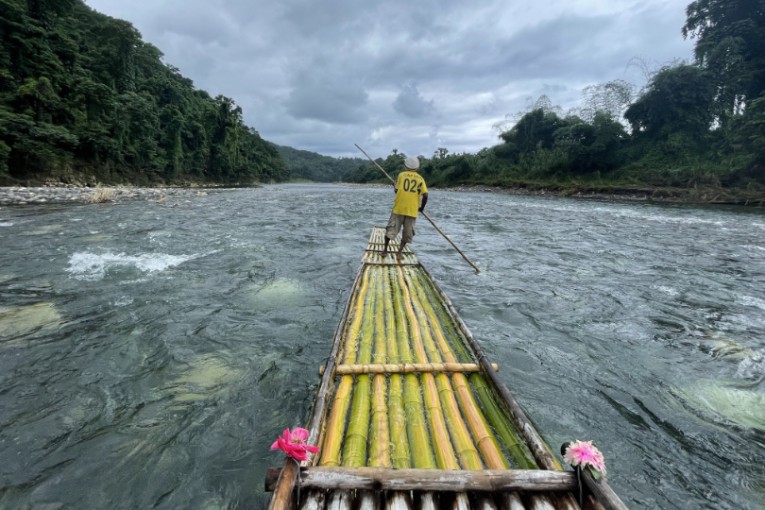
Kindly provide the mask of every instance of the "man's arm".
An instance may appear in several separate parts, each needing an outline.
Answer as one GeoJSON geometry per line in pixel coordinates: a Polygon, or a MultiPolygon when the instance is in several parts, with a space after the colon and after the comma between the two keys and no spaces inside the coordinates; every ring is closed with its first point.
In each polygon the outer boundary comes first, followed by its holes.
{"type": "Polygon", "coordinates": [[[422,196],[422,199],[421,204],[419,208],[419,212],[424,212],[424,209],[426,204],[428,200],[428,193],[424,193],[422,196]]]}

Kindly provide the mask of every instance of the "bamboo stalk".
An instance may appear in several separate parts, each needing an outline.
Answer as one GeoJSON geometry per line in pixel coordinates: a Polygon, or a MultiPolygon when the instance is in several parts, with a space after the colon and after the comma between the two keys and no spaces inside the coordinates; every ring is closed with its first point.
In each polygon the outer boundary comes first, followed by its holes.
{"type": "Polygon", "coordinates": [[[438,290],[424,268],[422,268],[422,271],[418,271],[413,275],[417,283],[417,287],[423,291],[424,298],[423,301],[430,304],[430,309],[434,312],[439,324],[441,325],[451,350],[460,360],[473,360],[474,358],[462,338],[462,334],[455,323],[448,309],[444,306],[444,302],[439,299],[438,290]]]}
{"type": "Polygon", "coordinates": [[[481,375],[477,374],[471,374],[469,379],[472,384],[476,394],[491,425],[501,439],[518,467],[522,469],[531,469],[538,468],[532,457],[518,437],[514,429],[504,413],[500,408],[486,383],[481,375]]]}
{"type": "MultiPolygon", "coordinates": [[[[354,467],[365,466],[367,461],[371,399],[371,381],[368,375],[361,375],[356,378],[348,425],[343,444],[342,457],[342,465],[354,467]]],[[[374,340],[375,292],[369,292],[364,307],[363,313],[365,318],[362,322],[360,338],[358,344],[358,362],[363,364],[371,361],[374,340]]],[[[379,271],[370,271],[370,284],[374,289],[379,280],[379,271]]]]}
{"type": "MultiPolygon", "coordinates": [[[[463,415],[468,424],[477,445],[485,462],[490,469],[506,469],[508,465],[494,436],[491,432],[484,416],[476,404],[468,385],[467,378],[461,373],[454,373],[451,378],[451,386],[444,384],[440,395],[447,395],[452,386],[456,391],[463,415]]],[[[439,322],[429,302],[424,298],[422,289],[413,283],[411,275],[412,271],[407,270],[406,273],[408,285],[414,290],[412,298],[417,298],[417,305],[423,309],[422,314],[430,318],[430,324],[432,333],[430,349],[434,356],[442,356],[449,362],[456,362],[456,358],[448,343],[445,339],[439,322]],[[436,338],[440,347],[440,351],[432,340],[432,336],[436,338]]],[[[405,271],[401,270],[402,276],[405,271]]]]}
{"type": "MultiPolygon", "coordinates": [[[[321,449],[321,455],[320,466],[338,466],[340,462],[340,455],[347,419],[347,415],[351,400],[351,391],[353,387],[353,376],[343,376],[336,390],[325,431],[324,443],[321,449]]],[[[355,311],[345,338],[344,358],[346,362],[355,362],[357,350],[356,338],[360,330],[369,284],[369,271],[364,269],[360,289],[354,305],[355,311]]]]}
{"type": "MultiPolygon", "coordinates": [[[[414,374],[405,374],[404,379],[404,407],[407,425],[407,434],[412,463],[415,468],[431,469],[437,467],[427,425],[424,418],[425,414],[420,388],[419,379],[414,374]]],[[[408,329],[406,315],[402,309],[401,288],[401,281],[395,278],[391,278],[394,314],[396,322],[396,333],[398,344],[398,350],[401,361],[408,362],[413,362],[412,351],[407,333],[415,334],[416,329],[412,324],[408,329]]]]}
{"type": "MultiPolygon", "coordinates": [[[[499,436],[504,442],[511,456],[520,468],[537,468],[536,462],[518,438],[518,434],[504,412],[499,407],[493,395],[481,376],[471,373],[470,382],[477,381],[474,388],[483,408],[483,413],[499,436]]],[[[435,290],[429,278],[424,278],[418,271],[414,276],[417,283],[416,288],[421,290],[421,297],[426,308],[438,315],[438,323],[442,325],[451,326],[451,337],[457,337],[455,341],[449,344],[441,337],[441,347],[446,353],[450,352],[448,345],[459,346],[466,350],[464,343],[458,341],[460,336],[450,320],[445,317],[446,311],[442,308],[433,306],[430,302],[434,300],[435,290]]]]}
{"type": "MultiPolygon", "coordinates": [[[[459,469],[459,462],[453,448],[456,446],[463,464],[470,469],[480,469],[482,465],[476,451],[474,457],[470,456],[470,443],[469,433],[460,425],[459,414],[454,407],[442,407],[439,391],[435,377],[429,373],[423,373],[421,377],[424,387],[424,392],[429,414],[433,439],[437,446],[436,451],[440,468],[445,469],[459,469]],[[447,419],[450,427],[447,427],[447,419]]],[[[402,291],[405,310],[411,326],[411,336],[415,354],[415,359],[420,362],[427,362],[428,358],[422,336],[423,330],[420,326],[402,270],[398,268],[398,275],[399,284],[402,291]]]]}
{"type": "MultiPolygon", "coordinates": [[[[555,470],[562,469],[561,465],[553,455],[549,448],[532,425],[525,413],[512,395],[496,374],[492,373],[488,361],[481,348],[457,313],[451,301],[441,289],[433,282],[434,287],[454,319],[457,325],[476,354],[487,378],[493,385],[495,389],[502,397],[510,410],[517,429],[525,439],[539,465],[546,469],[555,470]]],[[[422,267],[422,270],[432,282],[432,279],[426,269],[422,267]]]]}
{"type": "MultiPolygon", "coordinates": [[[[388,425],[387,386],[387,378],[383,375],[376,375],[373,380],[373,389],[372,424],[370,432],[370,451],[369,466],[386,467],[391,467],[390,446],[390,437],[388,425]]],[[[373,358],[376,363],[384,363],[387,359],[387,336],[385,319],[384,286],[384,270],[377,270],[378,276],[375,291],[375,323],[374,340],[375,348],[373,358]]]]}
{"type": "Polygon", "coordinates": [[[347,413],[350,406],[350,394],[353,387],[353,378],[350,376],[345,376],[341,380],[336,391],[326,428],[324,443],[321,449],[321,455],[320,466],[340,466],[340,453],[344,435],[347,413]]]}
{"type": "MultiPolygon", "coordinates": [[[[394,468],[407,468],[411,467],[410,451],[407,436],[407,423],[403,397],[403,378],[398,374],[392,374],[390,378],[388,401],[389,411],[389,425],[391,444],[391,460],[394,468]]],[[[398,327],[395,318],[391,293],[390,270],[386,268],[383,273],[383,310],[387,327],[388,337],[390,341],[386,348],[390,361],[395,362],[399,361],[398,335],[396,331],[398,327]]]]}

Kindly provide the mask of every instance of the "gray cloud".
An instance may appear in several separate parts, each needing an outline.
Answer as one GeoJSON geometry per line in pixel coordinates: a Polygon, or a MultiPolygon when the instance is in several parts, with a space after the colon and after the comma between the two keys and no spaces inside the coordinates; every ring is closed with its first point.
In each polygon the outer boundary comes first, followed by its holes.
{"type": "Polygon", "coordinates": [[[434,110],[434,100],[425,100],[420,93],[415,83],[409,83],[404,85],[393,103],[393,108],[398,112],[410,118],[417,119],[429,116],[434,110]]]}
{"type": "Polygon", "coordinates": [[[493,125],[522,110],[542,93],[565,110],[578,105],[583,87],[621,78],[641,87],[647,79],[640,66],[653,69],[676,58],[691,59],[693,42],[680,37],[687,0],[581,0],[575,3],[558,0],[535,4],[488,0],[472,2],[428,0],[364,3],[353,0],[283,0],[276,2],[261,0],[131,0],[85,0],[98,11],[133,22],[145,39],[163,50],[166,62],[177,67],[200,88],[231,97],[243,108],[245,121],[273,142],[332,155],[357,155],[353,143],[362,143],[376,155],[386,155],[394,148],[409,154],[431,155],[437,147],[447,147],[452,152],[474,152],[499,141],[493,125]]]}

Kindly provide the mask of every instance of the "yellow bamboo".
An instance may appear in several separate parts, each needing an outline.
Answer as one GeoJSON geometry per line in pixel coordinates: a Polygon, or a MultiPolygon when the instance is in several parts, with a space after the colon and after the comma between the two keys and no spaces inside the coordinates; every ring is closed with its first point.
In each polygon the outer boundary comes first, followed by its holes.
{"type": "MultiPolygon", "coordinates": [[[[461,373],[453,373],[452,378],[452,385],[456,392],[462,411],[485,462],[490,469],[505,469],[509,466],[485,418],[479,408],[469,387],[467,378],[461,373]]],[[[456,362],[456,358],[451,348],[445,338],[439,321],[425,295],[423,289],[412,281],[411,271],[407,271],[407,279],[414,291],[414,295],[417,299],[417,304],[423,308],[423,312],[429,319],[432,335],[437,341],[440,352],[434,343],[429,349],[433,352],[439,352],[447,362],[456,362]]],[[[442,396],[449,394],[444,388],[441,393],[442,396]]]]}
{"type": "Polygon", "coordinates": [[[469,352],[461,333],[456,326],[451,316],[443,305],[443,301],[438,296],[436,290],[433,286],[432,281],[421,272],[417,272],[413,274],[418,289],[422,289],[424,298],[423,301],[430,304],[430,308],[435,314],[445,336],[447,340],[451,340],[448,350],[455,354],[458,359],[464,362],[473,359],[469,352]]]}
{"type": "MultiPolygon", "coordinates": [[[[389,424],[391,447],[391,460],[394,468],[407,468],[411,467],[410,451],[407,436],[407,423],[403,397],[403,378],[398,373],[390,376],[390,385],[388,399],[389,413],[389,424]]],[[[385,268],[383,274],[383,305],[387,335],[390,340],[386,347],[387,353],[391,362],[398,362],[400,358],[397,341],[397,328],[390,289],[390,270],[385,268]]]]}
{"type": "Polygon", "coordinates": [[[353,307],[354,313],[353,318],[345,336],[343,344],[344,350],[344,360],[346,364],[352,364],[356,362],[357,349],[358,345],[357,340],[362,321],[365,301],[369,285],[369,278],[370,270],[366,269],[363,274],[359,293],[353,307]]]}
{"type": "Polygon", "coordinates": [[[350,402],[350,393],[353,386],[353,376],[345,376],[341,380],[338,386],[333,400],[332,407],[327,423],[324,443],[321,449],[321,459],[319,465],[324,466],[331,466],[335,467],[340,465],[340,454],[343,438],[347,413],[350,402]]]}
{"type": "MultiPolygon", "coordinates": [[[[452,363],[446,362],[434,363],[430,362],[428,363],[395,363],[373,364],[337,365],[335,368],[335,375],[374,374],[412,373],[437,372],[458,372],[473,373],[482,371],[480,365],[473,363],[452,363]]],[[[492,365],[495,371],[498,371],[498,365],[494,362],[492,365]]],[[[320,373],[323,373],[323,367],[320,367],[320,373]]]]}
{"type": "MultiPolygon", "coordinates": [[[[387,388],[387,378],[383,375],[376,375],[373,380],[373,387],[372,424],[370,432],[369,457],[369,465],[375,467],[391,467],[390,446],[390,437],[388,425],[387,388]]],[[[385,318],[384,287],[384,268],[376,269],[377,276],[375,290],[375,319],[374,342],[375,348],[373,358],[376,363],[385,363],[387,359],[387,338],[385,318]]]]}
{"type": "MultiPolygon", "coordinates": [[[[342,454],[342,465],[352,467],[365,466],[367,461],[367,450],[369,435],[371,383],[370,377],[366,375],[359,375],[356,379],[347,432],[344,440],[342,454]]],[[[375,293],[371,292],[368,296],[364,308],[364,320],[362,320],[361,333],[358,345],[357,363],[367,363],[371,361],[374,339],[375,293]]],[[[379,270],[370,270],[370,285],[374,288],[379,281],[379,270]]]]}
{"type": "MultiPolygon", "coordinates": [[[[439,394],[433,374],[425,373],[420,376],[423,384],[423,393],[430,423],[430,427],[439,468],[444,469],[459,469],[459,463],[452,444],[439,398],[439,394]]],[[[411,299],[402,271],[399,267],[398,278],[407,317],[411,326],[411,338],[416,360],[422,363],[427,363],[428,359],[421,334],[421,328],[411,303],[411,299]]]]}
{"type": "MultiPolygon", "coordinates": [[[[346,424],[347,414],[350,403],[351,391],[353,387],[353,376],[343,376],[338,386],[333,401],[331,410],[326,425],[324,443],[321,449],[321,455],[320,466],[340,466],[340,455],[346,424]]],[[[369,272],[365,271],[362,277],[360,289],[353,306],[354,315],[345,335],[345,349],[344,358],[346,363],[354,363],[356,358],[356,338],[359,332],[367,292],[369,284],[369,272]]]]}
{"type": "MultiPolygon", "coordinates": [[[[418,377],[412,374],[405,374],[404,379],[404,410],[406,415],[407,433],[412,466],[416,468],[433,469],[437,467],[425,417],[419,381],[418,377]]],[[[409,330],[413,331],[415,327],[407,328],[406,315],[402,307],[402,301],[400,291],[401,280],[396,278],[391,278],[397,341],[400,360],[404,362],[412,362],[413,358],[408,336],[409,330]]]]}
{"type": "MultiPolygon", "coordinates": [[[[437,382],[435,396],[434,407],[438,407],[440,415],[445,415],[448,426],[448,432],[459,457],[459,463],[466,469],[481,469],[483,465],[479,455],[472,441],[470,433],[463,420],[452,390],[450,381],[446,375],[440,373],[434,378],[430,378],[437,382]]],[[[417,361],[427,360],[426,352],[430,355],[430,362],[441,362],[441,356],[432,339],[426,317],[416,300],[414,294],[409,291],[408,284],[404,277],[404,273],[401,269],[399,273],[404,289],[404,299],[407,311],[410,315],[410,321],[418,325],[418,334],[412,337],[416,347],[417,361]]]]}

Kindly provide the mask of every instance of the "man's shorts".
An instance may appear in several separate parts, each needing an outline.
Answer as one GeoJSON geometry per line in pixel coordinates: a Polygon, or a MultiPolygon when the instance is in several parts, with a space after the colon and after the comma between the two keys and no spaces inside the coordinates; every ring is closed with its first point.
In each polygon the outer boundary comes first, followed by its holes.
{"type": "Polygon", "coordinates": [[[399,231],[403,228],[401,243],[404,244],[411,242],[415,234],[415,226],[416,218],[392,213],[386,228],[386,237],[391,240],[394,240],[399,231]]]}

